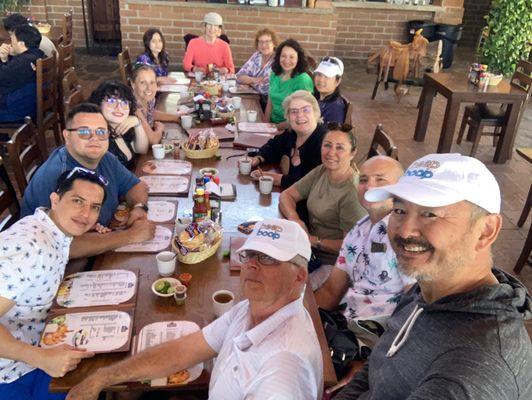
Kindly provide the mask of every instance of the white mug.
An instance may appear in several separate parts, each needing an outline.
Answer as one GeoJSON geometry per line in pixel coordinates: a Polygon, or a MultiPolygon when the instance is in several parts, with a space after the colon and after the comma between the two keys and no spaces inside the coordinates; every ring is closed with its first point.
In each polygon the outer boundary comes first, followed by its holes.
{"type": "Polygon", "coordinates": [[[181,117],[181,124],[184,130],[185,129],[190,129],[192,126],[192,116],[190,115],[184,115],[182,116],[181,117]]]}
{"type": "Polygon", "coordinates": [[[241,158],[238,163],[239,167],[239,170],[240,174],[245,175],[249,175],[251,171],[252,166],[251,163],[251,159],[247,158],[241,158]]]}
{"type": "Polygon", "coordinates": [[[235,96],[237,97],[232,97],[232,103],[235,109],[239,109],[241,106],[241,101],[242,101],[241,97],[235,96]]]}
{"type": "Polygon", "coordinates": [[[202,71],[195,71],[194,73],[195,79],[198,84],[202,81],[204,74],[202,71]]]}
{"type": "Polygon", "coordinates": [[[225,290],[217,290],[212,296],[213,305],[215,317],[219,317],[229,310],[234,304],[234,295],[231,291],[225,290]]]}
{"type": "Polygon", "coordinates": [[[247,113],[247,118],[248,122],[256,122],[257,118],[257,111],[253,110],[248,110],[247,113]]]}
{"type": "Polygon", "coordinates": [[[164,159],[165,157],[165,150],[163,145],[161,144],[153,144],[152,147],[153,157],[156,159],[164,159]]]}
{"type": "Polygon", "coordinates": [[[161,276],[165,277],[173,275],[175,271],[176,263],[176,254],[170,251],[162,251],[156,255],[156,259],[158,271],[161,276]]]}
{"type": "Polygon", "coordinates": [[[222,88],[224,93],[227,93],[229,90],[229,84],[226,80],[225,82],[222,82],[222,88]]]}
{"type": "Polygon", "coordinates": [[[263,176],[259,178],[259,189],[260,193],[267,195],[270,194],[273,188],[273,178],[270,176],[263,176]]]}

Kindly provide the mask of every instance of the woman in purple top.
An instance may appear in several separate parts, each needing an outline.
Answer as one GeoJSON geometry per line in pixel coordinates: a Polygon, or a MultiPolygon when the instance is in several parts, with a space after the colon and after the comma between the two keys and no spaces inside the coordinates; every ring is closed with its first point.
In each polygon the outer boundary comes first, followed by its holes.
{"type": "Polygon", "coordinates": [[[143,41],[145,52],[137,57],[137,63],[145,64],[151,66],[154,70],[156,74],[158,83],[173,83],[174,79],[168,77],[168,71],[169,59],[168,54],[165,49],[165,39],[160,30],[156,28],[150,28],[143,34],[143,41]]]}

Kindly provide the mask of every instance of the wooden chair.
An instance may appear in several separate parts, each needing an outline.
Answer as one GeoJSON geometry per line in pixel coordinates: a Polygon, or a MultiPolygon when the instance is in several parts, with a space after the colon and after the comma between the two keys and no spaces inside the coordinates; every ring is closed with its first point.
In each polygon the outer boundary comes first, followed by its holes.
{"type": "Polygon", "coordinates": [[[46,144],[46,133],[49,129],[53,131],[57,147],[63,144],[58,115],[58,86],[57,82],[58,76],[55,52],[49,57],[44,59],[38,59],[36,65],[37,89],[37,119],[36,123],[38,131],[38,139],[42,142],[40,145],[44,155],[48,155],[46,144]]]}
{"type": "MultiPolygon", "coordinates": [[[[479,104],[465,107],[464,114],[460,128],[457,143],[460,144],[463,138],[466,126],[469,126],[467,138],[474,141],[469,155],[473,157],[477,149],[482,136],[493,136],[493,145],[495,146],[503,131],[502,129],[506,122],[506,107],[495,109],[485,104],[479,104]],[[484,127],[495,127],[494,131],[490,132],[484,132],[484,127]]],[[[526,100],[521,104],[516,129],[517,130],[528,101],[532,93],[532,63],[521,59],[513,75],[510,83],[513,88],[526,92],[526,100]]]]}
{"type": "Polygon", "coordinates": [[[374,134],[367,157],[368,159],[374,156],[381,155],[385,155],[398,160],[398,149],[395,145],[391,137],[384,129],[383,124],[378,124],[375,130],[374,134]]]}
{"type": "Polygon", "coordinates": [[[15,175],[15,178],[21,195],[24,193],[29,181],[39,166],[43,163],[45,158],[39,146],[35,132],[35,127],[32,122],[31,118],[27,117],[24,124],[19,128],[7,143],[7,147],[9,158],[9,162],[15,175]]]}
{"type": "Polygon", "coordinates": [[[20,213],[20,206],[17,199],[15,191],[11,183],[6,169],[3,163],[2,157],[0,155],[0,231],[7,229],[11,225],[18,220],[20,213]]]}
{"type": "Polygon", "coordinates": [[[71,108],[85,101],[83,94],[82,86],[78,86],[66,96],[65,96],[63,100],[63,104],[65,115],[66,117],[71,109],[71,108]]]}
{"type": "Polygon", "coordinates": [[[69,69],[71,70],[67,71],[63,77],[61,84],[62,90],[64,97],[68,96],[69,95],[75,90],[79,87],[81,89],[81,85],[78,77],[76,73],[75,69],[69,69]]]}
{"type": "Polygon", "coordinates": [[[120,73],[122,81],[127,85],[129,85],[133,70],[133,65],[130,56],[128,46],[122,52],[118,54],[118,62],[120,69],[120,73]]]}
{"type": "Polygon", "coordinates": [[[351,126],[351,118],[353,111],[354,107],[353,104],[346,99],[344,97],[344,100],[346,104],[346,113],[344,121],[344,124],[350,124],[351,126]]]}
{"type": "Polygon", "coordinates": [[[530,262],[530,257],[532,250],[532,224],[531,224],[526,240],[517,262],[513,270],[517,274],[519,274],[523,268],[525,264],[530,262]]]}
{"type": "Polygon", "coordinates": [[[73,13],[73,9],[71,9],[67,14],[66,12],[63,16],[62,25],[62,43],[67,45],[71,43],[72,43],[73,35],[73,23],[72,19],[73,13]]]}
{"type": "Polygon", "coordinates": [[[58,89],[59,101],[58,106],[61,128],[64,129],[65,125],[65,113],[63,107],[63,98],[67,94],[63,92],[62,80],[66,73],[75,68],[74,59],[74,45],[72,41],[68,44],[64,44],[62,43],[57,46],[59,54],[58,65],[58,89]]]}

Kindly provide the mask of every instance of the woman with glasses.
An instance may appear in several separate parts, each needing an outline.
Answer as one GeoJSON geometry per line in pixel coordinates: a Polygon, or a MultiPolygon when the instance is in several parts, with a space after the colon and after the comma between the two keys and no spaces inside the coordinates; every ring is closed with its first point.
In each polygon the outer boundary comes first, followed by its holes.
{"type": "Polygon", "coordinates": [[[238,83],[249,85],[257,91],[261,97],[261,104],[264,110],[267,103],[267,99],[269,90],[269,81],[275,48],[278,43],[276,32],[268,28],[264,28],[256,32],[255,37],[255,46],[257,50],[241,68],[236,75],[238,83]]]}
{"type": "Polygon", "coordinates": [[[308,233],[314,253],[320,261],[316,261],[313,265],[309,264],[309,269],[314,269],[321,264],[334,265],[337,256],[344,237],[357,221],[367,213],[359,203],[357,196],[358,174],[354,159],[356,152],[356,141],[352,127],[348,125],[339,125],[335,123],[327,125],[328,131],[324,137],[321,146],[321,158],[322,164],[311,171],[304,177],[286,190],[281,194],[279,207],[285,217],[300,224],[308,233]],[[306,199],[308,211],[308,223],[304,222],[296,209],[296,203],[306,199]]]}
{"type": "Polygon", "coordinates": [[[165,48],[165,40],[161,31],[156,28],[150,28],[143,34],[143,43],[145,52],[137,57],[136,63],[148,65],[152,67],[156,74],[158,83],[162,84],[169,83],[175,83],[175,79],[168,77],[169,56],[165,48]]]}
{"type": "Polygon", "coordinates": [[[312,94],[304,90],[299,90],[288,96],[283,103],[283,108],[290,127],[281,134],[277,135],[260,148],[257,156],[251,158],[253,167],[258,167],[261,163],[278,165],[282,173],[264,172],[259,169],[252,172],[251,177],[257,181],[261,176],[271,176],[274,180],[274,184],[284,189],[289,187],[296,182],[321,163],[320,150],[323,137],[327,129],[320,121],[320,112],[318,104],[312,94]]]}
{"type": "Polygon", "coordinates": [[[308,65],[307,58],[303,49],[299,43],[293,39],[287,39],[277,47],[272,65],[272,73],[270,76],[269,96],[265,113],[266,118],[283,129],[288,126],[285,119],[284,111],[282,107],[283,100],[292,93],[298,90],[306,90],[312,93],[314,89],[312,80],[307,73],[308,65]]]}
{"type": "Polygon", "coordinates": [[[339,87],[344,70],[343,62],[339,58],[333,57],[324,57],[314,72],[314,82],[315,88],[314,95],[318,101],[322,116],[325,123],[332,122],[336,122],[341,124],[346,120],[347,105],[347,101],[341,96],[339,87]]]}
{"type": "Polygon", "coordinates": [[[202,23],[204,27],[204,31],[202,36],[192,39],[188,44],[183,61],[183,66],[186,71],[201,71],[206,72],[207,66],[211,63],[223,75],[235,73],[235,69],[231,51],[229,44],[219,38],[221,34],[223,21],[221,16],[217,13],[213,12],[209,12],[204,17],[202,23]]]}
{"type": "Polygon", "coordinates": [[[134,166],[136,154],[146,154],[149,148],[149,140],[139,120],[135,115],[136,109],[136,103],[135,98],[131,89],[120,81],[113,80],[109,80],[101,83],[95,91],[90,95],[89,102],[100,105],[102,113],[108,124],[110,134],[109,139],[109,151],[115,155],[123,165],[130,169],[134,166]]]}

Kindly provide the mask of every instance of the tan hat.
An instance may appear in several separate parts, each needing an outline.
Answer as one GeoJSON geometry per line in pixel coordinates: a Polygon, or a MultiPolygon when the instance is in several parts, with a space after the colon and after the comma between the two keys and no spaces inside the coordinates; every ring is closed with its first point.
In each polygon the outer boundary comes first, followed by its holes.
{"type": "Polygon", "coordinates": [[[208,24],[216,26],[222,26],[223,24],[223,20],[221,16],[217,13],[214,12],[210,12],[206,14],[205,15],[202,22],[208,24]]]}

